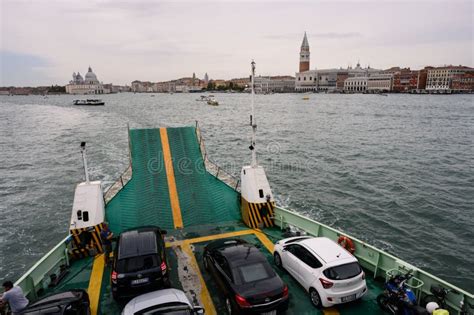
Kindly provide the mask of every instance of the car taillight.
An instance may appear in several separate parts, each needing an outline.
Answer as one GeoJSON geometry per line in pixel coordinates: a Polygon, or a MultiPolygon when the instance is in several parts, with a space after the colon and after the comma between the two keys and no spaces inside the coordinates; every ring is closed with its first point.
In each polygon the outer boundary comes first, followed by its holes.
{"type": "Polygon", "coordinates": [[[115,285],[117,282],[117,277],[118,275],[116,271],[113,271],[111,275],[111,280],[115,285]]]}
{"type": "Polygon", "coordinates": [[[283,298],[289,297],[288,296],[289,292],[288,287],[287,285],[284,285],[283,294],[283,298]]]}
{"type": "Polygon", "coordinates": [[[320,281],[323,287],[323,288],[328,289],[332,287],[333,285],[333,283],[329,281],[322,278],[319,278],[320,281]]]}
{"type": "Polygon", "coordinates": [[[363,270],[362,275],[362,280],[365,280],[365,273],[363,270]]]}
{"type": "Polygon", "coordinates": [[[161,264],[161,269],[163,276],[166,272],[167,268],[166,262],[163,261],[161,264]]]}
{"type": "Polygon", "coordinates": [[[237,294],[235,295],[235,299],[237,303],[240,307],[245,308],[251,307],[251,304],[243,297],[237,294]]]}

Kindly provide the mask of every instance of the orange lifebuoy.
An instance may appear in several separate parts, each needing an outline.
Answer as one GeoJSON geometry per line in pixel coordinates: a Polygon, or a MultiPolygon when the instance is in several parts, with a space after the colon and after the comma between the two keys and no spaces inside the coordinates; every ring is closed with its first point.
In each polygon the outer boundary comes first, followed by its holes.
{"type": "Polygon", "coordinates": [[[353,243],[351,239],[349,237],[342,235],[338,238],[337,243],[352,254],[355,252],[355,248],[353,243]]]}

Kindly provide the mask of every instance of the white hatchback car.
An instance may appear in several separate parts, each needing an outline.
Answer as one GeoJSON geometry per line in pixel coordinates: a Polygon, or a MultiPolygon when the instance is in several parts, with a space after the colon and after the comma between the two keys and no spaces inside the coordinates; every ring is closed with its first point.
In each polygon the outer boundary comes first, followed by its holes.
{"type": "Polygon", "coordinates": [[[281,240],[276,243],[274,249],[274,258],[276,266],[286,269],[304,288],[309,293],[312,304],[316,307],[328,307],[337,304],[349,302],[360,298],[367,292],[367,288],[365,278],[365,274],[355,257],[335,242],[325,237],[297,236],[281,240]]]}
{"type": "Polygon", "coordinates": [[[185,293],[179,290],[170,288],[172,289],[166,289],[150,292],[136,297],[129,302],[122,311],[122,315],[151,314],[171,314],[188,315],[203,314],[205,313],[203,308],[199,306],[193,306],[185,294],[185,293]]]}

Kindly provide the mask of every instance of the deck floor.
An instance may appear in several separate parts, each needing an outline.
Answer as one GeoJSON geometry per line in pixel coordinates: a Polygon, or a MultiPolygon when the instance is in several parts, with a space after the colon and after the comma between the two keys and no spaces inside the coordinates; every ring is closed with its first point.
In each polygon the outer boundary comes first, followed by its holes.
{"type": "MultiPolygon", "coordinates": [[[[167,253],[171,274],[171,281],[173,287],[183,290],[194,303],[202,305],[206,310],[206,314],[226,314],[224,303],[224,299],[213,280],[205,270],[202,263],[202,253],[205,246],[214,239],[223,238],[241,238],[253,244],[259,248],[283,280],[289,286],[290,298],[290,303],[287,314],[381,314],[376,302],[376,297],[382,290],[382,283],[373,280],[370,273],[367,273],[367,283],[369,291],[361,300],[343,305],[322,310],[318,310],[313,307],[306,292],[287,272],[278,269],[274,264],[271,249],[275,241],[282,238],[281,231],[277,228],[267,229],[263,231],[252,230],[237,221],[217,226],[194,226],[186,229],[170,231],[167,237],[167,253]]],[[[111,268],[104,265],[101,279],[91,278],[97,261],[104,257],[99,256],[95,258],[88,258],[73,262],[67,277],[55,288],[45,293],[58,292],[74,288],[89,289],[91,301],[97,301],[97,306],[91,305],[92,313],[103,314],[120,314],[123,305],[119,305],[112,299],[110,284],[111,268]],[[100,289],[90,289],[98,284],[100,289]]]]}

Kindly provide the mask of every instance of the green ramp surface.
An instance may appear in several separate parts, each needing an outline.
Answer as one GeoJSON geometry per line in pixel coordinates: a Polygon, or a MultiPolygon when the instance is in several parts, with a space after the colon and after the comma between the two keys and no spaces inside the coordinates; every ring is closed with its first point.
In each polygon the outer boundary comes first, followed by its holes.
{"type": "Polygon", "coordinates": [[[169,128],[167,129],[176,183],[184,227],[189,226],[240,220],[241,216],[240,213],[239,194],[233,189],[206,171],[195,129],[194,127],[184,127],[180,128],[169,128]]]}
{"type": "Polygon", "coordinates": [[[159,129],[133,129],[129,131],[132,169],[132,178],[115,196],[106,206],[106,216],[111,228],[113,232],[119,233],[126,229],[133,228],[145,225],[156,225],[162,228],[173,229],[174,227],[170,202],[166,172],[164,166],[163,154],[160,133],[159,129]]]}
{"type": "MultiPolygon", "coordinates": [[[[160,133],[160,129],[133,129],[129,131],[132,168],[132,179],[113,198],[106,206],[106,216],[113,232],[119,233],[127,229],[145,225],[156,225],[166,229],[173,229],[174,227],[160,133]]],[[[233,189],[206,171],[194,127],[181,127],[177,128],[167,128],[168,139],[170,148],[176,184],[184,227],[205,224],[240,220],[239,194],[233,189]]]]}

